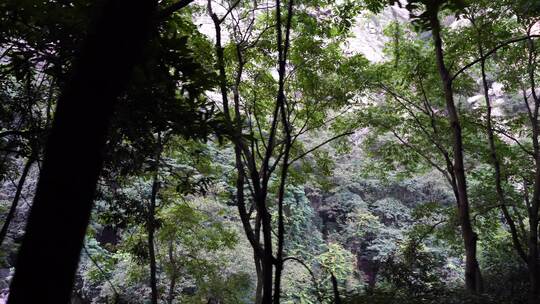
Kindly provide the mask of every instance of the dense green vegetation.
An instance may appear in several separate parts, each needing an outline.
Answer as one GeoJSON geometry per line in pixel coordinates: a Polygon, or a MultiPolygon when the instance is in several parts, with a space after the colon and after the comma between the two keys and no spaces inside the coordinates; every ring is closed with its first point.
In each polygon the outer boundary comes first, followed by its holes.
{"type": "Polygon", "coordinates": [[[540,303],[540,101],[539,76],[540,2],[533,0],[412,0],[408,1],[358,0],[195,1],[75,0],[57,1],[5,0],[0,3],[0,283],[0,303],[28,303],[24,296],[51,304],[70,296],[61,289],[71,289],[71,303],[257,303],[540,303]],[[75,275],[70,267],[79,262],[75,275]]]}

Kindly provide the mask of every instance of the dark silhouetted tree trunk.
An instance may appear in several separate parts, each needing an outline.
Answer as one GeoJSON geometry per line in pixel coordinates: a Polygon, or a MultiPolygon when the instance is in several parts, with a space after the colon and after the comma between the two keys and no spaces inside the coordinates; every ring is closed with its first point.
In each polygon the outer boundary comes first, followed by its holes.
{"type": "Polygon", "coordinates": [[[531,94],[533,99],[533,108],[531,109],[526,95],[524,96],[528,111],[532,132],[532,136],[533,150],[535,162],[535,173],[533,189],[533,196],[528,207],[529,227],[528,254],[528,263],[530,287],[530,296],[529,303],[538,303],[540,294],[540,267],[539,262],[538,239],[539,212],[540,204],[540,144],[538,138],[540,134],[538,114],[540,106],[540,98],[536,92],[536,82],[535,78],[536,68],[536,48],[533,40],[529,37],[528,42],[529,59],[528,57],[528,69],[531,94]]]}
{"type": "Polygon", "coordinates": [[[169,243],[168,253],[169,259],[169,263],[171,263],[171,268],[172,268],[168,294],[167,296],[167,300],[169,304],[173,304],[174,302],[175,294],[175,290],[178,277],[177,273],[178,269],[175,257],[174,256],[174,244],[172,240],[169,243]]]}
{"type": "Polygon", "coordinates": [[[334,299],[334,303],[337,304],[342,304],[339,292],[337,279],[333,273],[331,273],[331,279],[333,291],[334,299]]]}
{"type": "Polygon", "coordinates": [[[261,304],[262,302],[262,283],[263,285],[262,278],[262,271],[260,263],[260,259],[256,256],[255,250],[254,252],[254,259],[256,271],[257,279],[255,293],[255,304],[261,304]]]}
{"type": "MultiPolygon", "coordinates": [[[[531,298],[530,303],[537,303],[539,292],[539,278],[538,247],[538,218],[529,217],[529,224],[530,228],[528,246],[529,244],[529,256],[528,263],[530,287],[531,298]]],[[[531,207],[531,213],[536,214],[534,211],[538,210],[538,207],[531,207]]]]}
{"type": "Polygon", "coordinates": [[[157,269],[155,251],[154,235],[155,233],[155,216],[157,200],[157,196],[159,191],[159,167],[161,160],[162,146],[161,135],[158,131],[155,157],[154,161],[153,172],[152,188],[149,208],[148,213],[147,226],[150,269],[151,304],[158,304],[157,273],[157,269]]]}
{"type": "Polygon", "coordinates": [[[276,0],[276,7],[277,33],[277,39],[279,59],[279,67],[278,71],[279,75],[277,96],[276,103],[280,110],[281,121],[285,135],[283,157],[280,179],[280,184],[278,192],[278,222],[277,249],[275,266],[274,287],[274,304],[280,304],[281,278],[283,269],[285,229],[284,224],[283,204],[286,190],[286,184],[289,167],[289,160],[292,143],[291,127],[288,117],[288,107],[285,92],[285,84],[287,55],[289,48],[291,23],[293,12],[293,0],[289,0],[287,6],[287,17],[285,27],[285,39],[282,38],[282,34],[280,1],[276,0]]]}
{"type": "Polygon", "coordinates": [[[45,150],[44,162],[21,248],[18,256],[15,275],[11,285],[8,303],[13,304],[46,303],[56,304],[69,303],[80,254],[91,211],[97,181],[103,162],[102,154],[105,146],[107,133],[117,98],[122,92],[130,76],[133,67],[136,62],[149,35],[156,2],[148,0],[111,0],[106,2],[87,37],[70,79],[64,88],[58,102],[54,122],[45,150]]]}

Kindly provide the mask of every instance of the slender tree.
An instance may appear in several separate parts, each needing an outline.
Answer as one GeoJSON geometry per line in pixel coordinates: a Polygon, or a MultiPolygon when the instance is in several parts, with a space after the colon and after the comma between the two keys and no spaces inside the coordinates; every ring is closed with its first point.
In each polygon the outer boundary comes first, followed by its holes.
{"type": "MultiPolygon", "coordinates": [[[[292,93],[287,91],[292,79],[298,81],[296,86],[306,85],[293,78],[298,69],[291,67],[296,64],[299,70],[306,68],[300,63],[291,62],[293,19],[302,8],[292,1],[278,1],[274,3],[248,4],[237,1],[229,3],[224,12],[215,11],[212,0],[207,2],[207,11],[213,22],[215,33],[215,46],[214,50],[219,79],[220,106],[223,110],[227,135],[235,149],[236,185],[235,201],[246,236],[253,249],[257,280],[255,303],[279,303],[284,260],[286,259],[284,200],[286,195],[288,176],[291,164],[331,141],[351,134],[350,129],[306,151],[294,148],[298,143],[301,135],[326,125],[326,120],[321,123],[315,120],[312,111],[325,111],[332,106],[318,101],[312,103],[295,100],[292,93]],[[277,66],[277,76],[273,78],[251,63],[249,59],[262,61],[265,67],[272,69],[277,66]],[[230,45],[224,45],[224,28],[229,30],[230,45]],[[269,45],[276,56],[270,56],[264,52],[269,45]],[[233,70],[228,69],[230,60],[235,65],[233,70]],[[259,11],[267,10],[266,19],[259,11]],[[276,210],[275,221],[270,216],[276,210]],[[264,21],[257,27],[257,19],[264,21]],[[277,186],[273,189],[274,182],[277,186]]],[[[313,99],[324,98],[332,99],[331,93],[325,92],[318,96],[316,88],[313,99]]]]}
{"type": "Polygon", "coordinates": [[[154,236],[156,228],[155,225],[156,220],[155,218],[157,202],[157,196],[160,188],[159,173],[159,169],[163,147],[162,142],[161,133],[158,131],[155,151],[152,181],[152,187],[150,201],[147,218],[148,247],[149,249],[150,271],[151,300],[153,304],[158,304],[157,273],[157,267],[156,260],[154,236]]]}
{"type": "Polygon", "coordinates": [[[444,1],[429,1],[426,12],[428,16],[429,23],[433,37],[437,67],[441,78],[446,104],[448,118],[453,136],[453,152],[454,158],[453,169],[455,173],[458,197],[458,213],[465,250],[465,281],[467,290],[474,292],[483,292],[482,279],[477,258],[477,235],[474,231],[471,223],[465,171],[464,167],[462,131],[459,116],[454,101],[453,78],[444,61],[444,54],[441,35],[441,27],[438,14],[441,7],[444,1]]]}

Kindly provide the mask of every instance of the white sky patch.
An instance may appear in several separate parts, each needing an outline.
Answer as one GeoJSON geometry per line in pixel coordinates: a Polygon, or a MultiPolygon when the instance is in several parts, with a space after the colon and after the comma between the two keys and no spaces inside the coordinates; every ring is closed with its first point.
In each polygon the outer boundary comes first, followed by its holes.
{"type": "Polygon", "coordinates": [[[531,28],[531,35],[540,35],[540,21],[537,21],[531,28]]]}
{"type": "MultiPolygon", "coordinates": [[[[198,14],[193,16],[193,21],[197,26],[200,32],[209,38],[213,42],[215,42],[215,36],[216,36],[214,24],[212,19],[209,15],[207,9],[208,0],[195,0],[194,4],[203,7],[205,11],[203,11],[198,14]]],[[[223,6],[222,1],[212,1],[212,9],[214,13],[221,17],[227,12],[227,9],[223,6]]],[[[221,29],[221,33],[222,45],[225,46],[230,40],[229,32],[228,32],[227,28],[224,23],[221,29]]],[[[230,19],[230,15],[228,20],[230,19]]]]}

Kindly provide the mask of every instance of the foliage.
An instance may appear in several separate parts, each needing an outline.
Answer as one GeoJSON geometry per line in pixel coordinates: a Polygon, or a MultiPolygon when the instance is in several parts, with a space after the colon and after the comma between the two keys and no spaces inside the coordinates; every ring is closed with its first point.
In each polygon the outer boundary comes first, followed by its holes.
{"type": "MultiPolygon", "coordinates": [[[[527,264],[517,249],[529,250],[532,214],[531,199],[536,191],[538,137],[533,110],[538,112],[538,37],[521,38],[538,32],[539,1],[383,0],[345,1],[280,1],[281,17],[272,2],[220,0],[194,3],[159,20],[111,122],[103,168],[75,286],[75,294],[92,303],[146,303],[151,294],[149,265],[154,263],[160,303],[254,303],[260,274],[257,245],[272,246],[275,256],[281,236],[283,241],[282,303],[333,303],[332,274],[345,303],[523,303],[529,288],[527,264]],[[440,19],[444,61],[449,70],[460,123],[471,221],[478,241],[478,257],[485,281],[485,294],[471,295],[463,292],[464,249],[453,181],[453,137],[430,31],[440,19]],[[361,52],[346,50],[359,38],[369,37],[361,22],[372,25],[381,36],[371,45],[384,59],[373,63],[361,52]],[[291,27],[286,57],[279,58],[287,43],[277,44],[277,21],[281,22],[283,40],[291,27]],[[267,211],[269,229],[260,228],[267,211]],[[397,17],[405,11],[409,19],[397,17]],[[493,155],[501,167],[494,167],[493,155]],[[283,219],[283,235],[278,229],[283,219]]],[[[53,120],[56,101],[98,5],[86,0],[54,1],[6,0],[0,3],[0,146],[1,214],[5,216],[22,161],[31,159],[41,165],[43,148],[53,120]]],[[[12,267],[27,208],[18,211],[16,225],[0,254],[4,268],[12,267]]],[[[166,0],[158,3],[160,13],[177,2],[166,0]]]]}

